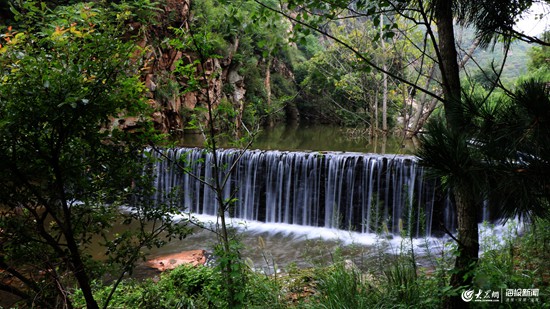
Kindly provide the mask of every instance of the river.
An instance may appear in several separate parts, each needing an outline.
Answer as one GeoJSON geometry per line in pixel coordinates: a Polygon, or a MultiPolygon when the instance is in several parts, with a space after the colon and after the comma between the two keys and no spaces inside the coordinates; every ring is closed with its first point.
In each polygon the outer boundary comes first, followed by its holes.
{"type": "MultiPolygon", "coordinates": [[[[350,128],[344,128],[332,125],[314,124],[281,124],[275,127],[262,129],[252,144],[251,149],[274,150],[301,151],[341,151],[386,154],[410,154],[414,153],[414,146],[412,141],[398,136],[384,136],[370,137],[368,133],[364,129],[350,128]]],[[[201,134],[185,134],[181,143],[182,146],[191,147],[201,147],[205,144],[201,134]]],[[[230,143],[225,143],[223,147],[231,147],[230,143]]]]}
{"type": "MultiPolygon", "coordinates": [[[[332,259],[335,248],[342,246],[346,248],[343,252],[349,254],[356,264],[362,265],[390,252],[396,252],[410,247],[411,240],[397,236],[387,231],[382,231],[377,234],[360,232],[348,229],[339,229],[315,226],[304,226],[293,224],[260,222],[250,219],[234,219],[233,225],[237,227],[244,247],[241,253],[255,268],[270,272],[275,268],[285,268],[291,265],[306,267],[322,262],[327,263],[332,259]]],[[[271,129],[265,129],[259,134],[250,148],[284,153],[291,152],[332,152],[345,153],[349,152],[364,153],[409,154],[413,152],[413,144],[398,137],[387,137],[369,138],[367,134],[358,130],[322,125],[302,124],[300,125],[281,125],[271,129]]],[[[216,236],[207,231],[196,229],[195,233],[182,241],[174,242],[160,249],[151,251],[151,257],[188,250],[203,249],[211,253],[216,236]]],[[[427,252],[443,246],[443,240],[430,237],[424,237],[413,240],[417,251],[427,252]]],[[[200,134],[184,135],[182,143],[184,147],[202,147],[204,141],[200,134]]],[[[147,276],[151,274],[144,265],[140,265],[141,273],[147,276]]],[[[200,220],[211,221],[216,218],[200,214],[200,220]]],[[[397,217],[394,224],[394,229],[403,224],[397,217]]],[[[237,182],[241,183],[244,176],[237,176],[237,182]]],[[[204,204],[205,196],[196,200],[204,204]]],[[[223,147],[232,147],[227,142],[223,147]]],[[[306,180],[292,180],[302,183],[306,180]]],[[[409,185],[414,184],[414,177],[409,185]]],[[[262,178],[268,175],[257,175],[262,178]]],[[[171,183],[176,180],[165,180],[171,183]]],[[[196,202],[189,201],[185,204],[196,202]]],[[[371,177],[377,177],[372,173],[371,177]]],[[[259,203],[255,201],[252,205],[259,203]]],[[[196,207],[202,209],[201,205],[196,207]]]]}

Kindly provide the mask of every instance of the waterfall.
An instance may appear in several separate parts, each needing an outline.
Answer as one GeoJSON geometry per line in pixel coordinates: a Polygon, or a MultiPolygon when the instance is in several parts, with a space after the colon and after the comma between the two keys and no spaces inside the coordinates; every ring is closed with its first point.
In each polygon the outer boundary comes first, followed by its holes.
{"type": "Polygon", "coordinates": [[[216,176],[222,182],[226,179],[223,191],[224,199],[235,198],[235,203],[228,213],[231,217],[270,223],[281,223],[348,230],[364,233],[382,233],[403,234],[415,236],[432,235],[432,229],[441,222],[452,227],[453,212],[449,204],[437,193],[435,182],[424,180],[424,171],[414,156],[327,152],[302,152],[220,149],[217,153],[218,164],[221,168],[217,176],[213,173],[213,153],[197,148],[174,148],[162,150],[163,154],[151,153],[157,158],[154,168],[156,175],[157,201],[161,202],[171,195],[187,211],[198,214],[217,215],[218,204],[215,193],[206,183],[213,184],[216,176]],[[442,207],[444,211],[433,211],[442,207]]]}

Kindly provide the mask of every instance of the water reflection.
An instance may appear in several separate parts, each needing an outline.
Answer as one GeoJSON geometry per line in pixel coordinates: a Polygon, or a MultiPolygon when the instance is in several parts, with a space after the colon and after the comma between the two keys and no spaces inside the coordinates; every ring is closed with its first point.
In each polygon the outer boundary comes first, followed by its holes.
{"type": "MultiPolygon", "coordinates": [[[[342,151],[387,154],[385,153],[398,154],[412,154],[414,151],[414,146],[412,142],[399,136],[384,136],[370,137],[369,132],[364,129],[350,128],[344,128],[332,125],[310,124],[303,124],[281,124],[273,128],[264,128],[258,135],[251,148],[256,149],[270,150],[305,151],[342,151]]],[[[198,134],[186,134],[183,138],[182,146],[202,147],[204,143],[202,135],[198,134]]],[[[234,147],[229,141],[222,147],[234,147]]]]}

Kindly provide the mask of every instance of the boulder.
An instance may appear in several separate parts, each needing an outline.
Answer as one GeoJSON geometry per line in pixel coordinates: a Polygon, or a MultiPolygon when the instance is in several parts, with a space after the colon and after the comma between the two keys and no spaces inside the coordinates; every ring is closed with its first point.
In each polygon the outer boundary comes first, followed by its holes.
{"type": "Polygon", "coordinates": [[[160,271],[170,270],[175,268],[183,264],[189,264],[195,266],[200,265],[204,265],[206,262],[206,251],[201,249],[196,250],[192,250],[171,254],[161,256],[147,261],[147,265],[152,268],[156,269],[160,271]]]}

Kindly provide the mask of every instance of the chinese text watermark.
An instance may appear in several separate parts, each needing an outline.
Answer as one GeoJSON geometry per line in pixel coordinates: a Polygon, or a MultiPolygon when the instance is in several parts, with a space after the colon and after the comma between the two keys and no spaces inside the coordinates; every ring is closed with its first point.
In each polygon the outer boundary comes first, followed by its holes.
{"type": "Polygon", "coordinates": [[[500,302],[504,303],[511,302],[539,302],[539,289],[533,288],[528,289],[511,289],[491,290],[475,289],[464,290],[461,295],[462,299],[466,302],[500,302]]]}

